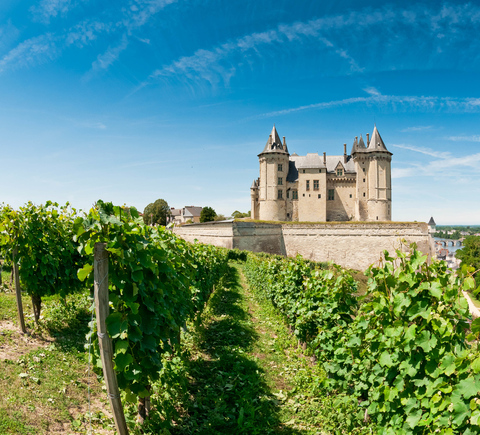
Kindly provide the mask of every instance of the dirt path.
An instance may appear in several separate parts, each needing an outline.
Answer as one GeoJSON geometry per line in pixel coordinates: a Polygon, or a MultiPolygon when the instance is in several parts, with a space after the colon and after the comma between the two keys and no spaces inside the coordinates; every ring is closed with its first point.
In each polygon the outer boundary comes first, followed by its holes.
{"type": "Polygon", "coordinates": [[[469,308],[471,314],[474,319],[480,317],[480,311],[474,304],[469,296],[467,292],[463,291],[462,293],[467,300],[469,308]]]}

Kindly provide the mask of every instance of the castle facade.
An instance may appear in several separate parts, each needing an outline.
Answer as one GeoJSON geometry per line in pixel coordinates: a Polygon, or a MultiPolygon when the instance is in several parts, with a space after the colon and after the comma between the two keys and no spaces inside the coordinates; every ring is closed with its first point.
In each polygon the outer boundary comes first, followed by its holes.
{"type": "Polygon", "coordinates": [[[260,176],[251,186],[251,218],[259,220],[315,222],[340,221],[391,221],[391,157],[375,125],[372,135],[366,134],[366,145],[362,137],[355,139],[349,156],[344,143],[344,156],[328,156],[323,152],[323,157],[316,153],[309,153],[305,156],[289,153],[285,138],[281,141],[274,125],[263,151],[259,154],[260,176]]]}

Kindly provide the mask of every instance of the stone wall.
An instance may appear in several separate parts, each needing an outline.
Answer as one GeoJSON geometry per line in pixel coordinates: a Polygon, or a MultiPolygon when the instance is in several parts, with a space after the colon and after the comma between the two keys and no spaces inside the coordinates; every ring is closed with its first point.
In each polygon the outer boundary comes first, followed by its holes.
{"type": "Polygon", "coordinates": [[[274,254],[293,256],[300,254],[304,257],[316,261],[332,261],[344,267],[360,270],[364,270],[371,264],[378,261],[385,249],[393,254],[395,249],[400,248],[400,240],[405,239],[408,244],[416,242],[419,250],[431,256],[434,254],[433,242],[428,232],[428,227],[426,223],[362,223],[350,222],[315,224],[274,224],[244,221],[246,222],[215,222],[200,224],[185,225],[174,229],[175,233],[186,240],[191,242],[196,239],[203,243],[208,243],[228,248],[234,248],[256,252],[266,252],[274,254]]]}
{"type": "Polygon", "coordinates": [[[192,243],[196,240],[205,244],[209,244],[230,249],[233,249],[233,222],[213,222],[209,223],[204,223],[183,225],[183,226],[174,228],[173,232],[185,240],[192,243]]]}
{"type": "Polygon", "coordinates": [[[408,244],[416,242],[419,250],[431,256],[434,252],[432,240],[428,232],[428,227],[426,223],[355,223],[341,223],[305,225],[282,225],[282,232],[287,255],[292,256],[300,254],[305,258],[317,261],[331,261],[344,267],[360,270],[364,270],[373,263],[379,260],[383,251],[387,249],[392,255],[396,249],[400,248],[400,240],[405,239],[408,244]]]}

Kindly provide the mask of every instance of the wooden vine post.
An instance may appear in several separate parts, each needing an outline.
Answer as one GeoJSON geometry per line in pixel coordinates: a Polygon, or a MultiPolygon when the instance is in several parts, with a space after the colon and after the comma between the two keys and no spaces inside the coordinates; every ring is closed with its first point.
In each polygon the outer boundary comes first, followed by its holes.
{"type": "Polygon", "coordinates": [[[112,341],[107,332],[106,322],[109,312],[108,277],[108,253],[106,250],[106,243],[95,243],[94,252],[94,283],[95,303],[98,339],[103,370],[108,396],[113,414],[117,432],[120,435],[128,435],[128,431],[119,392],[117,380],[114,370],[112,341]]]}
{"type": "Polygon", "coordinates": [[[16,258],[18,253],[18,248],[14,248],[13,255],[13,269],[12,271],[14,275],[15,285],[15,289],[17,306],[19,325],[23,334],[27,333],[25,325],[23,307],[19,275],[19,268],[16,262],[16,258]]]}

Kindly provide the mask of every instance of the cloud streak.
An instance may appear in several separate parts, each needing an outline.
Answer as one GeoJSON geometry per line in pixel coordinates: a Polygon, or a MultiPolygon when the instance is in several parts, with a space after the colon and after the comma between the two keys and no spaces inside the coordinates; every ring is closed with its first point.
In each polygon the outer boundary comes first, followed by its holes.
{"type": "MultiPolygon", "coordinates": [[[[92,71],[106,69],[117,60],[121,52],[127,48],[131,32],[142,27],[154,16],[167,6],[178,1],[176,0],[130,0],[126,7],[120,9],[122,16],[116,20],[105,20],[90,18],[82,21],[60,34],[56,34],[52,32],[27,39],[19,44],[0,59],[0,72],[7,70],[30,67],[56,58],[67,48],[71,46],[82,48],[89,45],[103,33],[118,33],[120,39],[117,45],[98,55],[97,59],[92,65],[92,71]]],[[[90,0],[42,0],[39,4],[30,9],[35,19],[48,25],[50,18],[65,14],[82,2],[86,2],[90,0]]],[[[115,15],[116,8],[104,14],[108,16],[115,15]]],[[[146,44],[149,40],[143,39],[146,44]]],[[[2,32],[0,28],[0,37],[2,32]]]]}
{"type": "Polygon", "coordinates": [[[307,21],[280,25],[264,32],[249,34],[208,49],[199,49],[189,56],[184,56],[154,71],[149,80],[182,77],[188,80],[206,80],[213,84],[222,81],[227,85],[240,58],[249,55],[263,56],[262,49],[276,47],[280,50],[287,50],[289,46],[298,53],[304,45],[314,46],[318,51],[318,42],[345,62],[344,74],[395,69],[419,69],[419,55],[425,60],[421,65],[431,65],[442,68],[451,68],[451,55],[455,55],[457,67],[461,68],[462,63],[459,57],[467,59],[471,68],[473,62],[480,66],[477,54],[480,44],[472,40],[471,35],[480,31],[480,8],[471,4],[462,5],[446,4],[429,8],[424,5],[412,5],[406,8],[395,8],[390,5],[374,10],[368,8],[342,15],[333,15],[307,21]],[[413,47],[411,42],[413,36],[416,42],[413,47]],[[371,29],[382,29],[378,33],[371,29]]]}
{"type": "Polygon", "coordinates": [[[55,18],[59,15],[63,15],[68,14],[69,10],[76,6],[80,2],[75,0],[41,0],[37,6],[32,6],[29,11],[33,14],[34,20],[38,21],[45,24],[49,23],[51,18],[55,18]]]}
{"type": "Polygon", "coordinates": [[[288,115],[292,113],[309,110],[316,110],[360,104],[361,105],[383,107],[389,106],[393,109],[398,111],[415,109],[419,110],[475,113],[480,112],[480,98],[461,98],[447,97],[425,96],[411,96],[383,95],[376,91],[369,90],[370,96],[364,97],[353,97],[345,99],[322,102],[299,106],[261,114],[247,118],[247,120],[260,119],[288,115]]]}

